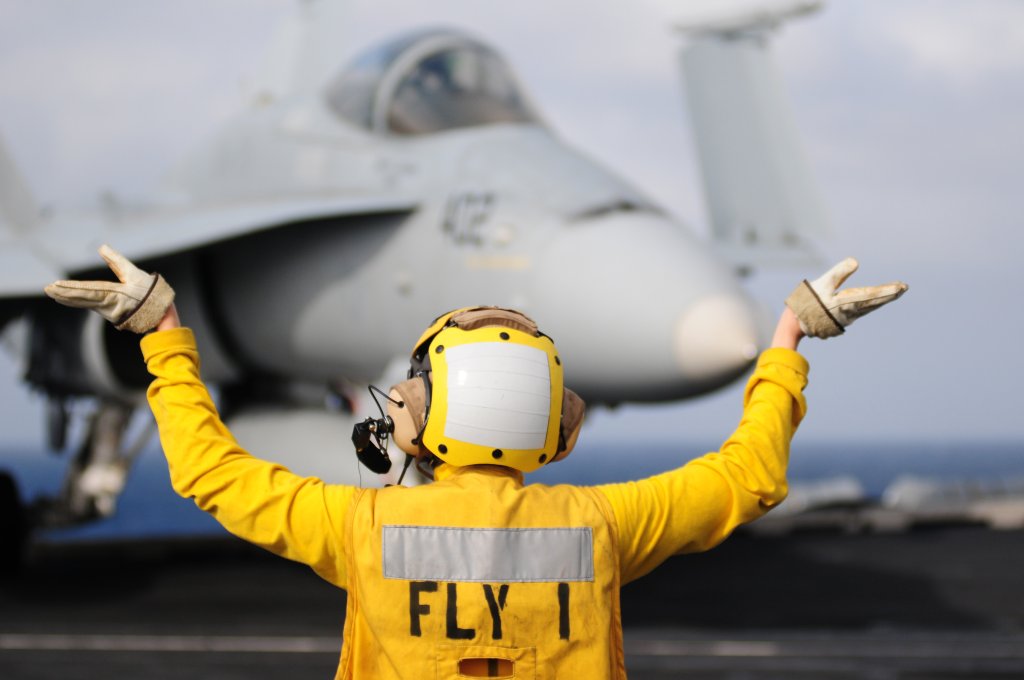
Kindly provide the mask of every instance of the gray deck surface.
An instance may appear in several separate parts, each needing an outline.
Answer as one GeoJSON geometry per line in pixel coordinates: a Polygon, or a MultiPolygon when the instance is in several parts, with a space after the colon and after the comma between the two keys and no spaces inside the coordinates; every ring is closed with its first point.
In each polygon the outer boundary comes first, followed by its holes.
{"type": "MultiPolygon", "coordinates": [[[[676,558],[622,591],[628,669],[632,678],[820,678],[825,679],[1024,678],[1024,532],[995,532],[976,527],[937,527],[899,535],[812,533],[773,538],[739,535],[708,554],[676,558]]],[[[0,679],[26,678],[333,678],[341,643],[345,596],[306,569],[231,540],[37,547],[27,572],[0,588],[0,679]]]]}

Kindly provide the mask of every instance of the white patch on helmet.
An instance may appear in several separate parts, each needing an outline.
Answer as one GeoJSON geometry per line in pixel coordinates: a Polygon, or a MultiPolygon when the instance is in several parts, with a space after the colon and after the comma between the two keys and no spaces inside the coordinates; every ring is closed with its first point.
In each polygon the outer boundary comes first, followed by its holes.
{"type": "Polygon", "coordinates": [[[511,343],[483,342],[449,347],[445,350],[448,373],[447,396],[447,417],[444,427],[444,438],[500,449],[518,450],[541,449],[545,444],[550,416],[552,386],[547,354],[540,349],[511,343]]]}

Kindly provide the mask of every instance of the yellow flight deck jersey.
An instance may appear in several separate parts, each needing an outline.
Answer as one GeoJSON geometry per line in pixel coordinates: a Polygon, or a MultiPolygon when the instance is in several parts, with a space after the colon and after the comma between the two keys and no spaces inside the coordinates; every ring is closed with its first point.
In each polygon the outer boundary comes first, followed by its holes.
{"type": "Polygon", "coordinates": [[[154,379],[148,392],[175,491],[193,500],[234,534],[282,556],[310,565],[321,577],[349,592],[339,678],[448,678],[473,677],[558,678],[625,678],[618,593],[620,586],[643,575],[674,554],[706,550],[720,542],[739,525],[759,517],[785,497],[789,442],[805,411],[806,361],[794,351],[773,348],[763,352],[745,390],[743,420],[721,449],[671,471],[639,481],[590,487],[527,485],[517,470],[489,465],[437,468],[435,482],[412,488],[363,489],[296,476],[281,466],[255,458],[240,447],[221,421],[199,375],[199,360],[191,330],[182,328],[144,336],[141,348],[154,379]]]}

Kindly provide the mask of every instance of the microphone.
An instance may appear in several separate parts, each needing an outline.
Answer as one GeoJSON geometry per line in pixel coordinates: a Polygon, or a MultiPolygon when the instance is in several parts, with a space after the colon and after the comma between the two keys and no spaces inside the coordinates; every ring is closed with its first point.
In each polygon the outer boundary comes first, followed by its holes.
{"type": "Polygon", "coordinates": [[[363,421],[354,425],[351,439],[355,447],[357,459],[373,472],[377,474],[386,474],[391,468],[392,462],[386,451],[386,445],[383,451],[381,445],[394,430],[394,422],[390,416],[386,416],[376,419],[368,417],[363,421]]]}

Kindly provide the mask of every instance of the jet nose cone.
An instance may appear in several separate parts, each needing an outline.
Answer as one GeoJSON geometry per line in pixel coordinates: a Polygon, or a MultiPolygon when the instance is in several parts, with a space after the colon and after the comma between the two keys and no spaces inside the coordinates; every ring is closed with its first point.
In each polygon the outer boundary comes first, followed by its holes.
{"type": "Polygon", "coordinates": [[[759,334],[754,311],[745,297],[729,292],[710,295],[699,299],[686,310],[677,320],[674,331],[674,349],[676,362],[687,380],[699,384],[720,384],[742,373],[759,354],[759,334]]]}
{"type": "Polygon", "coordinates": [[[651,213],[612,214],[558,228],[531,277],[527,310],[555,340],[565,360],[565,383],[589,400],[611,403],[664,401],[692,397],[720,387],[741,375],[757,353],[759,338],[763,337],[760,310],[743,290],[731,269],[684,229],[664,216],[651,213]]]}

